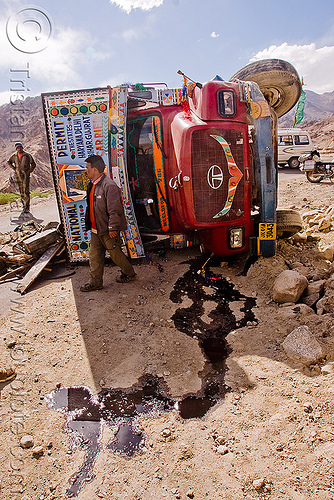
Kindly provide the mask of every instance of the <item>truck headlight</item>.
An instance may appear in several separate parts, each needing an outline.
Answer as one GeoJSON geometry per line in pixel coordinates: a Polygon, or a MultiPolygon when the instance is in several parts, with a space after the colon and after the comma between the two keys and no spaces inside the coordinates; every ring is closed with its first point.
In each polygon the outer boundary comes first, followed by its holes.
{"type": "Polygon", "coordinates": [[[240,248],[244,246],[244,228],[242,227],[236,227],[234,228],[230,228],[229,231],[229,247],[232,249],[240,248]]]}

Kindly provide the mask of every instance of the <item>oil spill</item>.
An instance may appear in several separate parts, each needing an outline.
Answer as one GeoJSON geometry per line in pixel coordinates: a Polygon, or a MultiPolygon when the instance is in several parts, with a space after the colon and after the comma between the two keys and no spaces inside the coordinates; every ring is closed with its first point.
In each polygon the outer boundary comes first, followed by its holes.
{"type": "Polygon", "coordinates": [[[78,472],[71,477],[69,486],[66,492],[68,497],[76,497],[85,484],[94,479],[93,468],[97,456],[101,449],[102,426],[118,427],[114,437],[105,447],[127,459],[145,450],[146,435],[139,429],[140,419],[145,416],[155,417],[176,409],[183,419],[201,418],[222,398],[228,389],[224,382],[225,362],[230,350],[225,338],[230,331],[243,327],[250,321],[256,321],[252,308],[256,305],[255,299],[242,295],[233,285],[220,275],[214,275],[202,257],[188,262],[191,267],[182,277],[178,279],[169,297],[172,302],[181,304],[184,299],[192,302],[191,306],[178,308],[172,318],[177,329],[185,334],[197,339],[206,361],[204,368],[199,375],[202,380],[202,387],[196,394],[186,394],[181,400],[176,401],[168,397],[168,388],[163,379],[152,375],[143,375],[134,386],[127,389],[105,389],[95,395],[86,387],[60,388],[45,396],[49,408],[65,413],[67,417],[66,431],[68,432],[72,450],[78,448],[85,451],[84,463],[78,472]]]}
{"type": "Polygon", "coordinates": [[[85,484],[94,479],[93,470],[94,463],[98,454],[101,450],[100,440],[102,435],[102,424],[118,427],[113,440],[107,444],[106,448],[126,458],[130,458],[135,454],[144,451],[146,435],[137,428],[140,417],[147,416],[156,417],[175,408],[175,401],[165,396],[167,389],[162,379],[145,374],[134,386],[127,390],[121,389],[108,390],[104,389],[95,396],[85,387],[59,388],[44,397],[50,409],[65,413],[67,417],[66,431],[69,435],[72,451],[78,448],[85,451],[84,463],[78,472],[71,477],[69,487],[66,491],[67,497],[76,497],[85,484]]]}
{"type": "Polygon", "coordinates": [[[249,321],[257,322],[252,308],[257,304],[255,299],[244,295],[234,288],[233,284],[220,275],[215,274],[210,270],[209,265],[204,260],[204,256],[189,262],[190,268],[183,276],[178,279],[170,296],[170,300],[175,303],[181,303],[186,298],[193,303],[188,307],[178,308],[172,317],[176,328],[180,331],[193,338],[197,338],[198,342],[206,361],[203,371],[199,375],[202,380],[202,388],[195,394],[189,394],[178,403],[178,407],[181,417],[186,418],[203,417],[211,407],[215,405],[218,400],[222,398],[228,389],[224,383],[225,362],[230,350],[225,337],[233,330],[246,326],[249,321]],[[206,315],[205,311],[208,304],[211,311],[206,315]],[[238,320],[235,314],[234,310],[238,310],[238,320]]]}

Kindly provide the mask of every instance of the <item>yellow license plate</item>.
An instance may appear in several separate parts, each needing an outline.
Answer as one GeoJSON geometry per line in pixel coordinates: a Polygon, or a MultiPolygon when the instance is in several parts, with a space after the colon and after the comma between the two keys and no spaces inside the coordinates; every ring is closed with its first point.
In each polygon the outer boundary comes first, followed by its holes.
{"type": "Polygon", "coordinates": [[[260,223],[259,226],[259,239],[262,240],[275,240],[276,238],[276,223],[260,223]]]}

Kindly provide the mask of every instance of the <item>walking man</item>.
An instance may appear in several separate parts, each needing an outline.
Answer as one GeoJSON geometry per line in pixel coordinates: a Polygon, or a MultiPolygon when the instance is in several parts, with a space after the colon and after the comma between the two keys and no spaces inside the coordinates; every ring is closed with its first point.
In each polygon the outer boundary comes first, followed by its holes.
{"type": "Polygon", "coordinates": [[[20,192],[23,209],[23,213],[29,213],[30,207],[30,175],[36,167],[36,163],[31,155],[23,150],[23,146],[21,142],[17,142],[15,145],[16,152],[8,159],[7,163],[14,171],[15,178],[20,192]]]}
{"type": "Polygon", "coordinates": [[[126,283],[136,278],[136,273],[121,248],[121,244],[120,231],[124,231],[127,225],[121,198],[120,190],[114,181],[104,174],[105,165],[103,159],[97,155],[92,155],[86,159],[87,176],[90,181],[87,187],[87,207],[85,219],[86,226],[86,230],[91,230],[91,237],[89,258],[90,274],[90,279],[88,283],[81,286],[80,291],[87,292],[103,289],[103,276],[105,260],[105,254],[107,249],[115,264],[121,268],[121,275],[115,280],[119,283],[126,283]]]}

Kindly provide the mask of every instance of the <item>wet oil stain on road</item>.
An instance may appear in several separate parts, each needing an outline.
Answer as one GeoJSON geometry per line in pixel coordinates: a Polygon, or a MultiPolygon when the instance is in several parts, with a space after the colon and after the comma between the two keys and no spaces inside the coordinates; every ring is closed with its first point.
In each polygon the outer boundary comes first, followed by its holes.
{"type": "Polygon", "coordinates": [[[184,395],[180,400],[174,400],[168,396],[168,388],[163,379],[152,375],[144,375],[135,385],[128,389],[104,389],[95,396],[87,387],[60,388],[44,397],[50,408],[67,414],[66,428],[73,449],[78,448],[85,451],[84,463],[78,472],[71,477],[69,487],[66,492],[68,497],[75,497],[86,483],[94,479],[93,468],[97,456],[101,449],[102,424],[118,427],[113,439],[105,448],[126,458],[145,451],[145,435],[139,428],[140,419],[145,416],[155,417],[174,410],[184,419],[203,417],[217,402],[223,398],[227,388],[224,383],[225,363],[230,350],[225,338],[230,332],[256,320],[252,309],[256,304],[255,299],[243,295],[228,281],[220,275],[214,275],[202,257],[189,262],[190,268],[182,277],[178,279],[170,296],[171,301],[181,305],[172,317],[176,328],[187,335],[197,339],[206,361],[201,373],[202,387],[198,392],[184,395]],[[184,299],[192,304],[187,307],[181,307],[184,299]]]}

